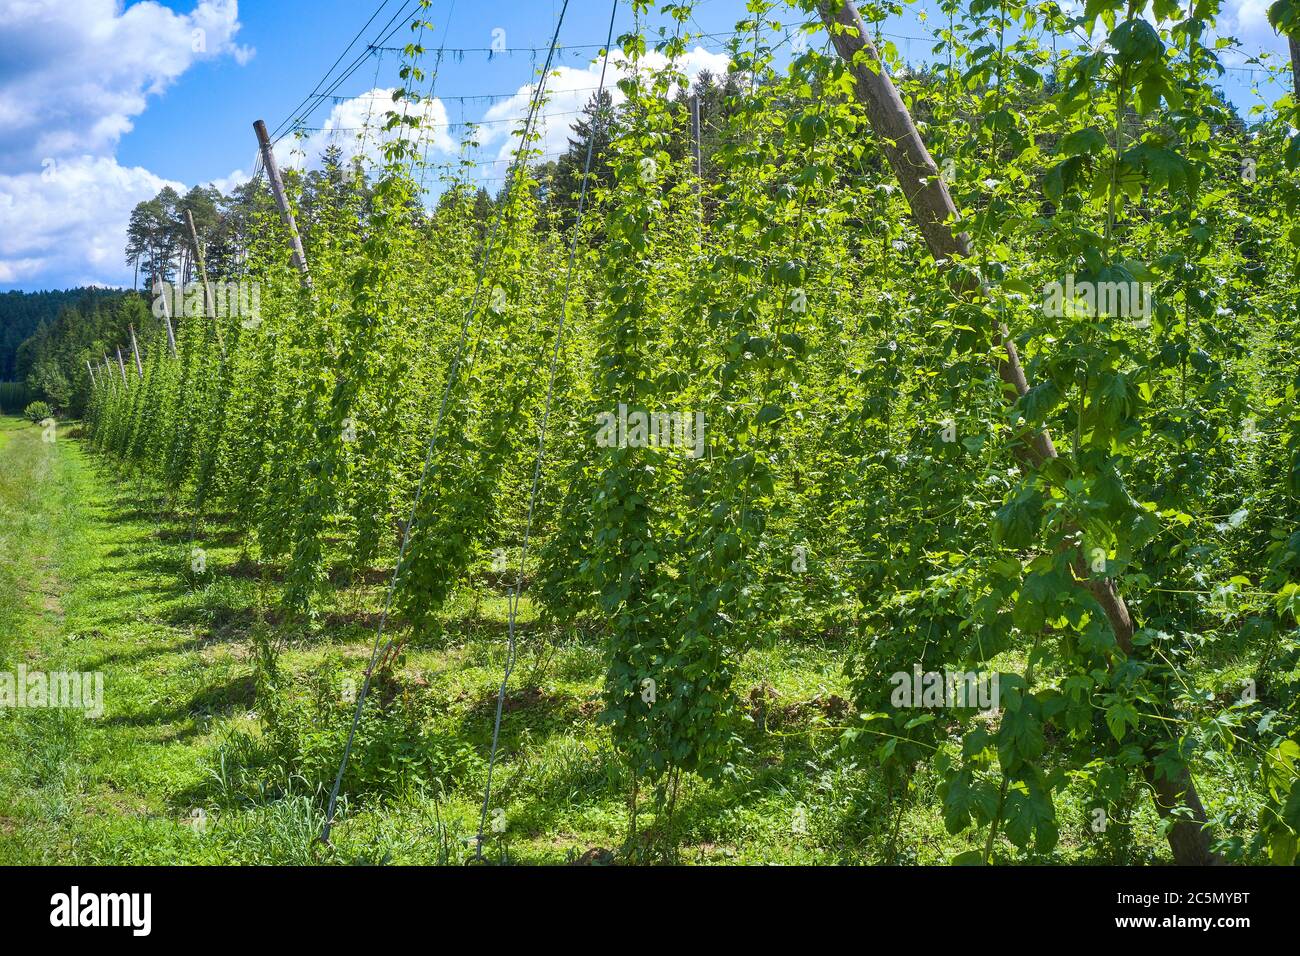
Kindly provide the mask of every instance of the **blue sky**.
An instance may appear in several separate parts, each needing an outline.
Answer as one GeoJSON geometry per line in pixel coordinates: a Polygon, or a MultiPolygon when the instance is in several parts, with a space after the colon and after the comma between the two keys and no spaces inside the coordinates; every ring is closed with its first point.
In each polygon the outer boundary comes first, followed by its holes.
{"type": "MultiPolygon", "coordinates": [[[[378,0],[318,0],[311,4],[288,0],[244,0],[240,5],[238,42],[257,48],[254,58],[242,66],[229,57],[199,64],[140,117],[133,132],[124,139],[117,155],[122,163],[143,165],[164,176],[188,182],[250,168],[256,145],[250,123],[260,116],[274,129],[310,91],[378,5],[378,0]],[[175,149],[175,130],[194,127],[193,115],[201,114],[214,135],[205,137],[202,150],[175,149]]],[[[503,29],[507,47],[545,47],[550,40],[561,2],[534,0],[508,4],[478,0],[435,0],[428,15],[437,28],[423,38],[429,66],[439,45],[449,48],[490,48],[494,30],[503,29]]],[[[448,96],[513,93],[532,80],[533,61],[528,54],[467,53],[460,59],[445,56],[434,94],[448,96]]],[[[563,44],[598,44],[604,42],[611,4],[606,0],[570,0],[559,40],[563,44]]],[[[371,56],[339,89],[338,94],[359,95],[376,86],[388,89],[397,84],[398,53],[371,56]]],[[[743,1],[717,0],[703,4],[696,17],[703,31],[730,31],[743,11],[743,1]]],[[[491,101],[447,103],[450,122],[482,119],[491,101]]],[[[343,64],[351,63],[359,47],[374,36],[401,3],[390,0],[343,64]]],[[[562,54],[560,64],[569,67],[585,67],[594,51],[576,50],[562,54]]],[[[621,3],[615,27],[616,36],[631,26],[631,9],[621,3]]],[[[333,104],[325,104],[313,113],[307,125],[319,126],[333,104]]],[[[400,47],[412,33],[403,26],[387,44],[400,47]]],[[[179,11],[188,5],[174,0],[166,5],[179,11]]],[[[712,50],[722,49],[719,41],[704,41],[712,50]]]]}
{"type": "MultiPolygon", "coordinates": [[[[0,290],[54,288],[80,284],[129,285],[133,277],[122,256],[126,218],[133,205],[168,183],[179,189],[213,181],[225,191],[252,173],[256,154],[252,120],[264,118],[272,129],[288,118],[376,10],[378,14],[340,65],[348,65],[398,11],[414,8],[411,0],[0,0],[0,290]]],[[[479,135],[485,177],[501,175],[512,119],[522,108],[536,63],[528,53],[468,53],[443,58],[428,116],[430,160],[451,162],[457,155],[462,122],[484,122],[479,135]]],[[[511,48],[547,46],[562,0],[435,0],[427,15],[436,28],[422,39],[427,50],[491,47],[495,40],[511,48]]],[[[397,85],[398,56],[372,54],[335,92],[344,102],[321,101],[303,124],[311,129],[299,143],[287,138],[276,147],[282,164],[312,163],[329,141],[356,150],[354,128],[388,108],[387,91],[397,85]]],[[[592,49],[563,51],[543,148],[562,149],[570,122],[597,82],[592,49]]],[[[744,15],[745,0],[698,0],[691,30],[714,35],[694,42],[687,68],[725,69],[725,36],[744,15]]],[[[1227,0],[1222,26],[1251,50],[1285,51],[1267,24],[1265,0],[1227,0]]],[[[571,0],[560,37],[561,45],[599,45],[605,38],[611,0],[571,0]]],[[[931,45],[917,38],[927,32],[917,15],[927,4],[917,3],[885,25],[904,56],[919,61],[931,45]]],[[[1276,84],[1254,94],[1250,84],[1265,76],[1233,71],[1223,84],[1240,108],[1276,99],[1284,90],[1276,84]]],[[[630,3],[621,2],[615,35],[631,26],[630,3]]],[[[386,43],[398,47],[411,35],[404,25],[386,43]]]]}

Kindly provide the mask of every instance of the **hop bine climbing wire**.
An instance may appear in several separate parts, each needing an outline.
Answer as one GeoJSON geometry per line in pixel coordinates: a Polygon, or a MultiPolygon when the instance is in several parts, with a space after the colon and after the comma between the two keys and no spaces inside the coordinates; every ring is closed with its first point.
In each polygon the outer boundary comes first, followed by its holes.
{"type": "MultiPolygon", "coordinates": [[[[584,217],[595,144],[599,133],[603,110],[597,112],[589,129],[583,172],[559,310],[559,322],[549,364],[547,392],[538,434],[538,444],[531,485],[528,509],[517,572],[509,604],[506,665],[498,693],[485,789],[476,841],[476,858],[482,860],[483,835],[490,803],[493,771],[498,750],[500,730],[506,690],[515,660],[516,648],[515,628],[540,479],[545,459],[547,430],[553,401],[556,372],[564,333],[578,244],[584,217]]],[[[603,53],[601,73],[595,101],[600,104],[604,88],[618,0],[612,3],[607,37],[603,53]]]]}
{"type": "Polygon", "coordinates": [[[560,32],[569,5],[565,0],[557,17],[548,56],[531,98],[514,163],[511,169],[502,214],[495,219],[492,230],[485,235],[480,249],[478,274],[473,295],[460,329],[455,353],[448,371],[439,408],[426,451],[424,462],[399,549],[369,660],[358,696],[340,764],[329,798],[325,822],[318,840],[327,845],[333,825],[338,797],[377,661],[392,647],[392,638],[381,648],[385,627],[396,592],[420,503],[432,463],[441,427],[463,358],[470,325],[479,305],[502,220],[510,207],[509,200],[526,160],[530,139],[541,108],[560,32]]]}

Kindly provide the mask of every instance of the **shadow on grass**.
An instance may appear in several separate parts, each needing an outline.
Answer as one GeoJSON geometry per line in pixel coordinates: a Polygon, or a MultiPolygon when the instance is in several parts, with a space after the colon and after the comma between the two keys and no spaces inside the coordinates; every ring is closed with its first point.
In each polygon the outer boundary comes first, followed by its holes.
{"type": "Polygon", "coordinates": [[[201,717],[229,716],[237,712],[250,710],[255,704],[255,681],[253,675],[247,674],[234,677],[224,683],[203,688],[186,702],[170,708],[152,707],[140,712],[103,718],[100,722],[104,727],[145,727],[155,725],[162,726],[201,717]]]}

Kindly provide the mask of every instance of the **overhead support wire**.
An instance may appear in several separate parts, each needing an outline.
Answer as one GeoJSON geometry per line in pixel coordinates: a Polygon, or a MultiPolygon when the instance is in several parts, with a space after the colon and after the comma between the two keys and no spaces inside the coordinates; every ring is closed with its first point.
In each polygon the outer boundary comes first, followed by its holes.
{"type": "MultiPolygon", "coordinates": [[[[276,143],[301,123],[317,109],[321,101],[316,95],[334,67],[317,83],[316,88],[290,113],[290,117],[280,123],[271,133],[272,141],[276,143]],[[314,105],[305,106],[314,97],[318,100],[314,105]]],[[[329,95],[336,91],[359,67],[375,53],[375,44],[367,46],[331,84],[322,95],[329,95]]],[[[420,5],[420,0],[416,0],[407,10],[408,4],[402,3],[398,10],[380,30],[382,37],[378,43],[381,44],[394,34],[404,21],[403,14],[410,17],[420,5]]]]}

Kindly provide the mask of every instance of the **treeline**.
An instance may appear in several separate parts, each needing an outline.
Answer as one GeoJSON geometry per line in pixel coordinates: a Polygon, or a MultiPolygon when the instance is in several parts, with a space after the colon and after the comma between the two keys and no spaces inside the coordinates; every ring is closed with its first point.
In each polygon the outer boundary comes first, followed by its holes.
{"type": "Polygon", "coordinates": [[[22,412],[30,402],[31,396],[24,384],[15,382],[0,382],[0,414],[17,414],[22,412]]]}
{"type": "Polygon", "coordinates": [[[81,287],[75,289],[33,292],[12,291],[0,293],[0,381],[12,381],[16,379],[16,356],[20,345],[36,333],[43,323],[53,322],[64,308],[74,305],[87,295],[103,291],[98,289],[81,287]]]}
{"type": "MultiPolygon", "coordinates": [[[[147,299],[142,295],[124,290],[85,289],[75,304],[64,306],[54,321],[43,323],[17,350],[14,364],[16,381],[25,387],[29,398],[45,400],[58,412],[75,416],[82,415],[89,398],[91,384],[86,362],[100,362],[105,355],[116,356],[116,347],[129,340],[129,326],[143,331],[157,321],[151,316],[147,299]]],[[[125,360],[132,361],[128,353],[125,360]]]]}

